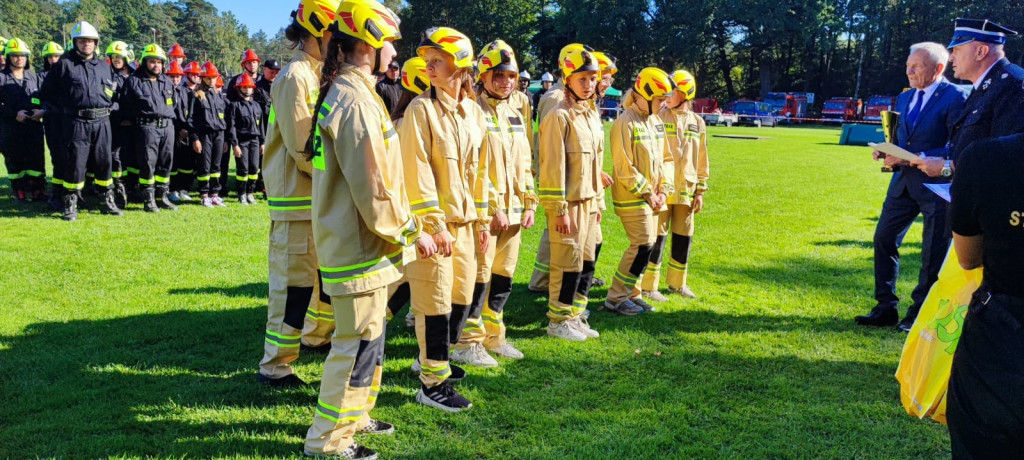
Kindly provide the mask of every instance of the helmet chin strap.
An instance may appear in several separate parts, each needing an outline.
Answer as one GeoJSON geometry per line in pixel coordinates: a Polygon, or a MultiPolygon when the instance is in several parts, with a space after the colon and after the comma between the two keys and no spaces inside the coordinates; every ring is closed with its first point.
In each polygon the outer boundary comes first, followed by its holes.
{"type": "Polygon", "coordinates": [[[380,50],[374,48],[374,56],[373,73],[375,74],[384,73],[384,71],[381,67],[381,55],[380,50]]]}

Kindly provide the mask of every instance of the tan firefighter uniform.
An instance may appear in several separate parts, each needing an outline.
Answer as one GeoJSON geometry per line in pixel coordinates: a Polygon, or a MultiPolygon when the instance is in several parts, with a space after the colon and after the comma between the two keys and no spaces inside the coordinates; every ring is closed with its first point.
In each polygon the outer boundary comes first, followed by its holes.
{"type": "Polygon", "coordinates": [[[407,187],[411,207],[425,233],[433,236],[447,229],[454,240],[452,257],[446,257],[436,254],[429,258],[416,260],[407,267],[405,275],[409,283],[412,309],[416,318],[416,333],[419,344],[420,379],[426,387],[436,386],[452,374],[448,362],[450,344],[457,340],[473,294],[477,270],[477,240],[479,231],[487,231],[491,220],[487,213],[490,187],[487,178],[487,160],[480,158],[480,146],[485,130],[480,106],[468,97],[459,101],[442,91],[431,88],[415,98],[409,105],[401,124],[402,153],[407,187]],[[453,330],[451,324],[457,321],[459,326],[453,330]]]}
{"type": "MultiPolygon", "coordinates": [[[[541,236],[528,288],[533,291],[544,292],[548,290],[550,265],[550,236],[547,228],[545,227],[541,236]]],[[[554,85],[542,97],[538,105],[538,120],[543,120],[547,113],[565,99],[565,86],[560,82],[554,85]]],[[[599,224],[595,229],[597,233],[597,244],[593,260],[588,259],[588,262],[595,262],[600,252],[603,239],[601,227],[599,224]]],[[[539,148],[535,143],[534,150],[534,171],[537,172],[539,148]]],[[[600,210],[605,211],[603,193],[601,200],[600,210]]],[[[539,142],[539,128],[538,133],[535,137],[539,142]]]]}
{"type": "Polygon", "coordinates": [[[603,124],[592,100],[580,101],[565,99],[545,116],[540,126],[539,182],[537,192],[547,217],[551,251],[548,316],[554,324],[577,318],[586,308],[590,282],[582,279],[585,261],[595,260],[599,224],[597,218],[604,201],[600,172],[603,164],[604,140],[603,124]],[[555,216],[568,215],[577,232],[563,235],[555,230],[555,216]]]}
{"type": "Polygon", "coordinates": [[[334,320],[329,298],[323,293],[317,271],[317,255],[313,238],[311,218],[311,165],[302,152],[309,136],[315,103],[318,95],[318,81],[322,63],[299,49],[281,71],[271,88],[272,99],[279,102],[273,105],[269,121],[263,168],[271,220],[269,251],[269,283],[268,312],[263,359],[260,364],[260,374],[273,379],[281,378],[293,373],[290,363],[298,357],[300,342],[314,347],[329,343],[334,327],[334,320]]]}
{"type": "MultiPolygon", "coordinates": [[[[672,244],[666,280],[670,289],[679,290],[686,286],[687,266],[694,228],[694,214],[691,205],[696,195],[705,193],[708,189],[709,167],[707,148],[707,135],[705,121],[689,108],[689,104],[684,103],[680,108],[674,109],[665,108],[660,111],[660,116],[664,122],[669,155],[672,159],[674,193],[668,198],[669,210],[658,215],[658,235],[667,235],[671,230],[672,236],[672,244]]],[[[655,262],[654,255],[643,280],[642,287],[643,291],[653,291],[659,287],[660,255],[655,262]]]]}
{"type": "Polygon", "coordinates": [[[623,225],[630,244],[620,261],[608,293],[608,301],[615,304],[627,299],[636,299],[642,297],[638,282],[648,264],[651,248],[655,241],[655,212],[648,202],[651,196],[659,194],[671,195],[671,186],[666,180],[663,159],[666,151],[665,128],[658,116],[648,112],[648,103],[630,90],[623,102],[624,110],[613,124],[610,136],[610,144],[614,166],[614,183],[612,187],[613,206],[623,225]]]}
{"type": "MultiPolygon", "coordinates": [[[[481,149],[481,156],[489,159],[490,163],[487,169],[491,186],[489,213],[492,217],[498,212],[504,213],[509,221],[509,228],[504,231],[492,231],[492,240],[487,251],[480,260],[476,282],[485,285],[484,292],[486,298],[481,314],[471,312],[462,333],[458,347],[467,347],[481,343],[488,349],[499,348],[505,341],[505,326],[503,320],[503,308],[511,293],[513,275],[517,264],[521,239],[521,226],[523,213],[528,210],[535,211],[538,203],[534,187],[531,150],[530,121],[523,113],[521,102],[514,99],[502,100],[491,97],[485,90],[477,97],[484,115],[486,131],[481,149]]],[[[515,90],[513,94],[523,94],[515,90]]]]}
{"type": "Polygon", "coordinates": [[[313,229],[319,253],[325,292],[331,297],[336,324],[331,351],[327,357],[314,421],[306,435],[306,453],[339,453],[352,444],[355,432],[370,422],[369,412],[374,406],[380,386],[383,355],[387,286],[400,278],[403,264],[415,258],[414,240],[420,233],[405,191],[401,148],[386,108],[374,91],[376,79],[351,65],[344,64],[318,111],[318,125],[321,143],[313,161],[313,229]]]}
{"type": "MultiPolygon", "coordinates": [[[[550,266],[550,236],[547,228],[544,227],[538,247],[531,278],[528,286],[530,290],[543,292],[548,290],[550,266]]],[[[553,85],[541,98],[536,109],[538,116],[538,131],[535,137],[533,152],[533,166],[535,172],[539,172],[539,160],[541,124],[549,112],[565,100],[565,91],[564,86],[560,80],[553,85]]]]}

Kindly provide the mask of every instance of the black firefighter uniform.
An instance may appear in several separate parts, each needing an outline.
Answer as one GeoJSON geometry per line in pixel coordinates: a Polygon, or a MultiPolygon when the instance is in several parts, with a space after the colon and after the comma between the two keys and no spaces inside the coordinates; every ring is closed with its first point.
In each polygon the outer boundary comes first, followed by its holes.
{"type": "Polygon", "coordinates": [[[666,179],[663,160],[666,152],[665,127],[658,115],[648,112],[648,104],[643,99],[630,102],[631,98],[640,98],[631,92],[623,103],[625,109],[614,122],[610,136],[615,180],[612,189],[613,206],[623,225],[630,244],[620,261],[608,293],[608,300],[614,304],[630,299],[640,298],[639,279],[647,268],[652,247],[656,239],[655,212],[648,203],[651,196],[659,194],[671,195],[671,186],[666,179]]]}
{"type": "Polygon", "coordinates": [[[268,196],[268,206],[270,215],[268,316],[263,357],[260,364],[260,373],[271,378],[281,378],[293,373],[290,365],[299,355],[300,344],[315,347],[329,343],[334,329],[334,317],[329,297],[320,286],[316,246],[313,239],[311,210],[312,198],[312,165],[303,152],[309,137],[318,93],[318,83],[321,63],[300,49],[278,76],[271,90],[274,100],[279,102],[272,107],[263,162],[263,174],[268,196]]]}
{"type": "Polygon", "coordinates": [[[402,121],[400,134],[406,181],[412,211],[420,222],[424,232],[432,236],[447,230],[454,240],[452,257],[437,255],[412,262],[405,271],[411,294],[411,307],[416,319],[415,328],[420,350],[421,380],[426,387],[434,387],[450,377],[449,356],[450,345],[458,341],[474,292],[477,270],[478,232],[489,231],[490,217],[487,212],[489,204],[488,161],[479,155],[484,127],[483,115],[478,104],[467,97],[458,101],[447,93],[431,88],[410,102],[402,121]]]}
{"type": "MultiPolygon", "coordinates": [[[[409,209],[409,202],[403,184],[403,169],[399,143],[386,109],[374,91],[375,78],[350,65],[344,64],[318,112],[319,139],[313,164],[313,230],[326,293],[331,297],[336,326],[332,339],[332,348],[326,359],[314,421],[306,435],[305,452],[317,454],[337,454],[352,445],[354,432],[370,423],[369,411],[374,407],[380,389],[385,340],[385,315],[387,299],[387,286],[400,278],[403,264],[415,257],[413,242],[420,231],[409,209]]],[[[274,97],[276,101],[291,101],[274,97]]]]}
{"type": "Polygon", "coordinates": [[[650,262],[641,284],[642,291],[658,290],[661,261],[666,236],[671,232],[671,249],[666,280],[668,287],[677,291],[686,286],[687,267],[694,228],[694,216],[692,202],[695,197],[706,192],[709,173],[706,126],[704,120],[691,110],[683,108],[675,109],[665,108],[660,111],[660,116],[665,125],[668,153],[666,157],[666,171],[675,192],[668,196],[668,209],[659,213],[657,227],[658,239],[652,252],[650,262]]]}
{"type": "Polygon", "coordinates": [[[503,319],[503,309],[511,294],[513,276],[518,259],[522,235],[522,218],[525,211],[535,211],[538,203],[533,178],[529,118],[524,114],[522,102],[528,98],[520,92],[523,98],[496,99],[483,92],[477,97],[484,114],[486,131],[481,148],[481,157],[489,158],[488,173],[491,187],[489,213],[492,217],[499,212],[504,213],[510,222],[507,231],[493,230],[491,243],[479,262],[476,282],[482,296],[475,298],[458,346],[466,347],[481,343],[488,349],[498,348],[504,343],[506,330],[503,319]]]}

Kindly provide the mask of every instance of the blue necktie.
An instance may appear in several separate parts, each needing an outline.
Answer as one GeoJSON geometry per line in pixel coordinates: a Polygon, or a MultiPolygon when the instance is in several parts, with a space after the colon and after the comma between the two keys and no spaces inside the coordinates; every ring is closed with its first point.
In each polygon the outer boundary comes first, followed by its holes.
{"type": "Polygon", "coordinates": [[[925,94],[923,90],[917,90],[916,93],[917,100],[914,106],[907,116],[907,120],[908,126],[911,129],[915,127],[918,116],[919,117],[923,103],[923,99],[925,94]]]}

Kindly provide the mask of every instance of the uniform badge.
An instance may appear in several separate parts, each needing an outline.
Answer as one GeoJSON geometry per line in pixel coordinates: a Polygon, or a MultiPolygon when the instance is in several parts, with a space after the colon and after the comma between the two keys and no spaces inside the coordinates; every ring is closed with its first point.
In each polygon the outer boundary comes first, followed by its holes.
{"type": "Polygon", "coordinates": [[[981,87],[982,90],[987,90],[991,83],[991,79],[988,79],[984,81],[981,87]]]}
{"type": "Polygon", "coordinates": [[[1005,79],[1008,78],[1008,74],[1007,73],[1003,73],[1001,76],[1001,79],[1005,79]]]}

